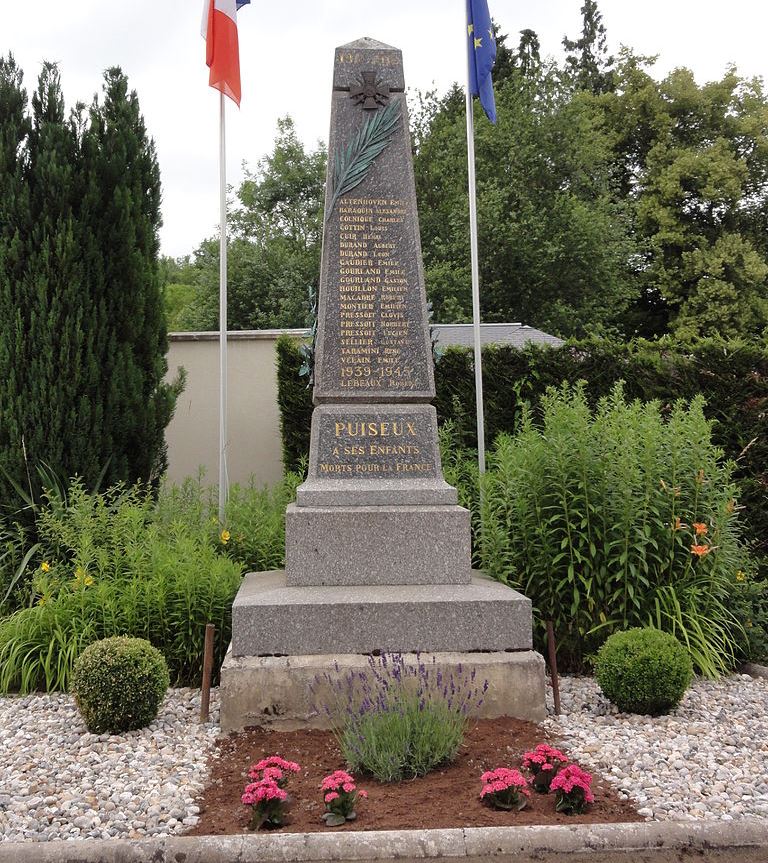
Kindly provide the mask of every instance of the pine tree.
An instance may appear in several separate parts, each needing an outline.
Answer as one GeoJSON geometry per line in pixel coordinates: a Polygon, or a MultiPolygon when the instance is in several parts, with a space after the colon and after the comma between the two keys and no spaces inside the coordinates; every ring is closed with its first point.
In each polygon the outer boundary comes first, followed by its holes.
{"type": "Polygon", "coordinates": [[[582,33],[580,39],[573,41],[565,37],[562,43],[568,54],[566,58],[566,68],[578,89],[589,91],[597,95],[614,91],[614,79],[613,70],[614,58],[608,56],[606,32],[596,0],[586,0],[581,8],[582,20],[582,33]]]}
{"type": "Polygon", "coordinates": [[[135,91],[129,92],[127,78],[118,67],[106,71],[102,103],[95,99],[90,111],[90,124],[83,141],[85,180],[82,220],[91,237],[85,252],[93,301],[104,324],[99,328],[100,402],[103,413],[102,456],[109,459],[106,481],[129,480],[157,481],[167,465],[164,431],[172,415],[182,381],[165,385],[167,333],[158,266],[161,188],[154,144],[148,137],[135,91]]]}
{"type": "Polygon", "coordinates": [[[135,94],[127,95],[127,82],[118,69],[107,72],[104,105],[95,104],[86,116],[81,106],[67,119],[57,66],[44,63],[29,118],[21,74],[11,59],[0,61],[0,408],[0,503],[12,509],[19,504],[14,487],[41,489],[36,467],[47,465],[62,479],[76,474],[94,486],[107,465],[107,482],[155,479],[164,466],[164,429],[172,413],[178,386],[164,384],[166,341],[157,269],[160,186],[157,163],[138,111],[135,94]]]}

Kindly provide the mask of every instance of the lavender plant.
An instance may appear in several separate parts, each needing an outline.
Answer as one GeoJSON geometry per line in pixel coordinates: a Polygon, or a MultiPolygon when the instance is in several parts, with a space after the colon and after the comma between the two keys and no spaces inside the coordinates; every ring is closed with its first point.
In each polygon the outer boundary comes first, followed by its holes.
{"type": "Polygon", "coordinates": [[[383,782],[394,782],[421,776],[455,758],[463,741],[469,716],[482,705],[488,681],[477,682],[475,669],[458,665],[455,671],[447,672],[437,665],[434,656],[430,662],[424,662],[419,654],[409,655],[394,653],[369,657],[366,671],[342,671],[336,663],[333,671],[317,676],[312,688],[316,709],[329,717],[347,765],[352,772],[364,772],[383,782]]]}

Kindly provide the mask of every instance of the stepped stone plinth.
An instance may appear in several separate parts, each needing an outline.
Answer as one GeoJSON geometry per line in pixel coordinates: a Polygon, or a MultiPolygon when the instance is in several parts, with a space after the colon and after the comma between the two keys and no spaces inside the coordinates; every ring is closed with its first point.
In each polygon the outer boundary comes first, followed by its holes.
{"type": "Polygon", "coordinates": [[[396,652],[434,660],[444,670],[471,664],[490,686],[479,715],[510,715],[536,720],[544,717],[544,662],[531,648],[531,604],[527,598],[471,569],[470,512],[457,505],[457,492],[443,478],[438,442],[433,371],[401,51],[367,38],[336,48],[314,371],[313,410],[308,475],[286,513],[286,570],[247,575],[234,603],[232,643],[221,676],[222,726],[226,731],[256,724],[276,727],[323,726],[323,721],[307,692],[315,676],[335,667],[364,671],[369,654],[396,652]]]}

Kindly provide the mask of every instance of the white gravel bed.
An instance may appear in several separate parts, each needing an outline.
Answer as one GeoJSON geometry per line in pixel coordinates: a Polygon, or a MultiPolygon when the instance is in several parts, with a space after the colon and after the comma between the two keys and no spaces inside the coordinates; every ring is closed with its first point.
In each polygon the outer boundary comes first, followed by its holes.
{"type": "Polygon", "coordinates": [[[645,819],[666,820],[720,819],[727,821],[746,816],[768,818],[768,680],[736,675],[719,681],[695,680],[676,710],[667,716],[651,717],[621,713],[604,697],[593,678],[563,677],[560,682],[562,716],[552,716],[551,690],[548,686],[549,717],[543,724],[581,764],[596,771],[618,788],[621,796],[635,801],[645,819]]]}
{"type": "Polygon", "coordinates": [[[207,757],[219,733],[217,691],[212,689],[210,721],[204,725],[199,723],[200,691],[195,689],[170,689],[156,720],[147,728],[120,735],[95,735],[88,733],[71,696],[60,694],[0,698],[0,841],[100,838],[134,838],[179,833],[196,823],[199,810],[193,802],[204,786],[207,757]]]}

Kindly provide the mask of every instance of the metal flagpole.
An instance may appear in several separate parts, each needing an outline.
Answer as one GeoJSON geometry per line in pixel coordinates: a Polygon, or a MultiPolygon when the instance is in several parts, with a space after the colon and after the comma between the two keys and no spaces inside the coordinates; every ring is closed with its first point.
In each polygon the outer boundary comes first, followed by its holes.
{"type": "Polygon", "coordinates": [[[470,86],[470,55],[467,49],[467,80],[466,103],[469,201],[470,217],[471,263],[473,314],[475,383],[477,416],[478,462],[480,474],[485,473],[485,442],[481,342],[477,227],[477,218],[473,111],[473,97],[470,86]]]}
{"type": "Polygon", "coordinates": [[[220,91],[220,265],[219,318],[220,368],[219,452],[219,507],[218,512],[220,524],[224,524],[225,510],[228,494],[227,450],[227,224],[226,201],[226,157],[225,134],[225,94],[220,91]]]}

